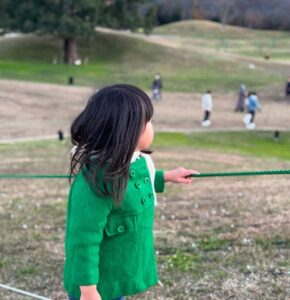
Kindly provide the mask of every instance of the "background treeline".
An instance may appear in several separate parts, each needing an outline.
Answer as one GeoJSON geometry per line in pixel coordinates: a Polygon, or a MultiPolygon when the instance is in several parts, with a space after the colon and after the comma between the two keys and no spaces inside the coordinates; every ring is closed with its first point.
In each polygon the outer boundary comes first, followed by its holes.
{"type": "Polygon", "coordinates": [[[237,25],[251,28],[289,30],[290,28],[290,20],[289,16],[290,8],[290,0],[174,0],[154,0],[155,5],[157,5],[157,24],[163,24],[186,19],[205,19],[223,23],[226,24],[237,25]]]}

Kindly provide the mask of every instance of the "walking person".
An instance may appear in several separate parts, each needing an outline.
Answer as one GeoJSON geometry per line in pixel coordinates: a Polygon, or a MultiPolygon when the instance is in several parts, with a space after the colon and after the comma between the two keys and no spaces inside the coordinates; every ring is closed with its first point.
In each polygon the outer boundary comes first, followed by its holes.
{"type": "Polygon", "coordinates": [[[256,128],[256,124],[254,122],[256,114],[256,113],[260,108],[260,103],[256,93],[255,92],[251,92],[249,95],[248,100],[248,107],[247,105],[248,114],[245,116],[244,121],[246,125],[247,129],[254,129],[256,128]]]}
{"type": "Polygon", "coordinates": [[[155,76],[154,80],[152,84],[152,101],[155,102],[156,102],[161,99],[161,91],[163,87],[163,83],[161,77],[161,76],[158,72],[155,76]]]}
{"type": "Polygon", "coordinates": [[[187,177],[191,174],[196,174],[196,171],[179,168],[170,171],[156,170],[148,150],[153,140],[154,135],[152,122],[153,110],[152,103],[146,93],[134,86],[123,84],[118,84],[104,88],[92,95],[85,108],[74,121],[71,127],[71,139],[75,147],[72,153],[71,166],[71,175],[75,175],[70,191],[68,199],[65,246],[66,259],[64,271],[64,285],[70,300],[123,300],[125,296],[139,293],[157,284],[158,280],[153,235],[154,211],[156,200],[156,193],[163,192],[166,182],[185,184],[191,183],[192,179],[187,177]]]}
{"type": "Polygon", "coordinates": [[[245,100],[247,96],[247,92],[246,87],[243,83],[242,85],[241,83],[238,95],[238,100],[236,105],[235,112],[244,112],[245,108],[245,100]]]}
{"type": "Polygon", "coordinates": [[[209,89],[202,97],[202,108],[204,112],[204,116],[203,120],[201,124],[203,127],[207,127],[211,125],[211,123],[210,119],[213,106],[212,93],[209,89]]]}

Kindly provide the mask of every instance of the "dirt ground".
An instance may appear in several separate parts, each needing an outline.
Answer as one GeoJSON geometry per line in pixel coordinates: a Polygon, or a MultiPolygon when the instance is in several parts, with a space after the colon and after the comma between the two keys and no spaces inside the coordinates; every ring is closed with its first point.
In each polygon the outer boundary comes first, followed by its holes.
{"type": "MultiPolygon", "coordinates": [[[[56,132],[61,129],[69,133],[69,127],[72,121],[84,106],[89,96],[93,92],[92,88],[46,84],[23,82],[8,80],[0,80],[0,99],[1,103],[0,118],[0,140],[18,137],[36,137],[56,135],[56,132]]],[[[201,95],[194,93],[189,94],[181,93],[165,93],[163,95],[162,100],[155,105],[154,123],[156,131],[177,130],[185,131],[196,130],[202,130],[200,123],[202,118],[201,101],[201,95]]],[[[262,106],[262,111],[257,115],[256,120],[257,128],[268,129],[290,129],[290,104],[283,100],[282,95],[276,95],[272,92],[264,92],[259,95],[262,106]]],[[[237,96],[233,93],[226,94],[213,94],[214,104],[214,110],[212,114],[212,125],[210,129],[216,130],[243,129],[244,125],[242,121],[244,114],[236,113],[233,112],[237,96]]]]}

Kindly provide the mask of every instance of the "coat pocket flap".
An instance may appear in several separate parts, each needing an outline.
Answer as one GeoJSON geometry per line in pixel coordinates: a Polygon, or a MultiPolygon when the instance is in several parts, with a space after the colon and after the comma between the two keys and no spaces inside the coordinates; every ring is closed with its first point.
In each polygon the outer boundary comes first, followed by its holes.
{"type": "Polygon", "coordinates": [[[132,215],[123,217],[125,216],[115,218],[111,218],[109,219],[105,228],[105,233],[109,236],[113,236],[118,234],[122,234],[128,232],[135,231],[137,228],[137,215],[132,215]]]}

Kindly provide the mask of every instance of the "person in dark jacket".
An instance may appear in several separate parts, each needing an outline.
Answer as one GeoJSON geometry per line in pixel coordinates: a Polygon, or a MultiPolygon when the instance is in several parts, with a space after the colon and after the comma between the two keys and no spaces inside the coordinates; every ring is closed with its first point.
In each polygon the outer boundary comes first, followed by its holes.
{"type": "Polygon", "coordinates": [[[243,83],[242,85],[241,83],[239,91],[237,104],[235,110],[235,112],[244,112],[245,108],[245,100],[247,96],[247,92],[246,87],[243,83]]]}
{"type": "Polygon", "coordinates": [[[152,101],[155,102],[161,99],[161,90],[163,86],[162,80],[160,75],[158,72],[155,76],[154,80],[152,84],[152,101]]]}

